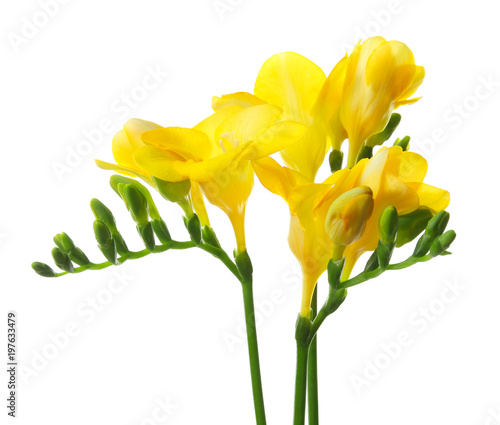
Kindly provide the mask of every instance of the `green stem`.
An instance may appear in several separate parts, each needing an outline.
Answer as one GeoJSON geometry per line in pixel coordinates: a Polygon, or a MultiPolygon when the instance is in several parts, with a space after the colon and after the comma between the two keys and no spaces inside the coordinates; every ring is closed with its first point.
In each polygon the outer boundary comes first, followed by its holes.
{"type": "Polygon", "coordinates": [[[246,326],[248,345],[251,375],[254,404],[257,425],[266,425],[266,420],[262,384],[261,377],[256,326],[253,296],[252,281],[243,281],[242,284],[246,326]]]}
{"type": "MultiPolygon", "coordinates": [[[[318,388],[318,375],[317,352],[317,335],[314,335],[310,344],[309,351],[308,372],[307,376],[308,384],[307,394],[308,398],[308,411],[309,425],[319,425],[319,411],[318,388]]],[[[311,303],[312,315],[311,319],[314,320],[318,311],[318,287],[316,284],[311,303]]]]}
{"type": "Polygon", "coordinates": [[[306,394],[307,386],[307,369],[309,346],[306,342],[297,340],[297,359],[296,372],[295,391],[294,414],[294,425],[305,425],[306,394]]]}

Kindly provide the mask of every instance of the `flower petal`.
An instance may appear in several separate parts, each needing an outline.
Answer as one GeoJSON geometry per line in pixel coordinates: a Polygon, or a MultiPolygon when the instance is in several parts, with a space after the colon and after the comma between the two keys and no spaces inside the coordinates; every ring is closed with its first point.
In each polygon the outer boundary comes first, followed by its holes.
{"type": "Polygon", "coordinates": [[[239,106],[244,108],[258,105],[267,103],[256,96],[252,94],[245,92],[237,92],[235,93],[229,94],[218,97],[214,96],[212,99],[212,107],[214,111],[223,109],[234,106],[239,106]]]}

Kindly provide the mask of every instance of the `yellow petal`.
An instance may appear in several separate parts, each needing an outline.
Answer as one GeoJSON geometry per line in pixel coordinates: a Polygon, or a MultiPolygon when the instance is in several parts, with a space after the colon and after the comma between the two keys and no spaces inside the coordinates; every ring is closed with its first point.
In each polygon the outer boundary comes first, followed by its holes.
{"type": "Polygon", "coordinates": [[[254,106],[267,103],[256,96],[252,94],[245,92],[238,92],[218,97],[214,96],[212,99],[212,107],[215,111],[234,106],[239,106],[243,108],[254,106]]]}
{"type": "Polygon", "coordinates": [[[143,144],[141,138],[142,133],[152,130],[157,129],[162,127],[152,122],[135,118],[132,118],[127,121],[124,126],[124,130],[130,142],[130,144],[134,150],[142,146],[143,144]]]}
{"type": "Polygon", "coordinates": [[[401,157],[401,161],[399,173],[399,177],[406,182],[422,182],[424,179],[427,172],[428,166],[427,162],[424,157],[416,153],[412,152],[403,152],[401,157]]]}
{"type": "Polygon", "coordinates": [[[434,213],[445,209],[448,207],[450,200],[450,195],[448,191],[431,186],[424,183],[408,183],[408,185],[414,189],[419,197],[420,205],[431,209],[434,213]]]}
{"type": "Polygon", "coordinates": [[[289,119],[307,124],[310,119],[312,109],[317,99],[321,89],[326,79],[324,72],[310,60],[294,52],[286,52],[274,55],[264,63],[257,77],[254,92],[257,97],[271,104],[281,107],[284,112],[284,119],[289,119]]]}
{"type": "Polygon", "coordinates": [[[205,133],[193,129],[177,127],[167,127],[149,131],[142,134],[142,139],[145,144],[154,146],[164,150],[172,151],[182,156],[187,159],[195,160],[202,160],[210,157],[212,148],[209,138],[205,133]]]}
{"type": "Polygon", "coordinates": [[[210,226],[210,223],[205,204],[199,185],[200,184],[192,180],[191,185],[191,197],[194,209],[200,220],[201,226],[210,226]]]}
{"type": "Polygon", "coordinates": [[[134,150],[126,134],[125,130],[121,130],[113,136],[112,147],[113,156],[116,162],[121,165],[121,166],[139,171],[136,164],[133,160],[132,155],[134,150]]]}

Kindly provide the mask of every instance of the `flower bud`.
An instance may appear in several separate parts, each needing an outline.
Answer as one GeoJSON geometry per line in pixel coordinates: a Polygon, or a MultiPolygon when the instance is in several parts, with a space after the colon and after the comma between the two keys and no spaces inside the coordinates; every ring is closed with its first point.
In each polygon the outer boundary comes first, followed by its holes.
{"type": "Polygon", "coordinates": [[[56,275],[54,271],[51,267],[44,263],[38,262],[33,262],[32,265],[33,270],[38,274],[43,277],[56,277],[56,275]]]}
{"type": "Polygon", "coordinates": [[[99,200],[94,198],[91,201],[90,205],[96,219],[104,223],[105,225],[110,231],[115,242],[117,251],[120,255],[124,255],[129,252],[128,248],[123,238],[119,232],[117,228],[116,222],[114,217],[111,211],[99,200]]]}
{"type": "Polygon", "coordinates": [[[146,199],[142,193],[135,187],[131,184],[118,184],[118,189],[132,217],[137,224],[143,226],[147,225],[149,221],[148,204],[146,199]]]}
{"type": "Polygon", "coordinates": [[[60,249],[64,252],[68,253],[75,248],[74,242],[72,240],[67,234],[63,232],[64,233],[58,234],[53,238],[54,242],[57,246],[60,249]]]}
{"type": "Polygon", "coordinates": [[[90,262],[90,261],[86,255],[80,248],[76,247],[68,253],[70,259],[75,263],[81,266],[85,266],[91,263],[90,262]]]}
{"type": "Polygon", "coordinates": [[[71,273],[75,270],[74,269],[73,265],[67,253],[63,251],[59,248],[55,247],[52,251],[52,256],[56,265],[63,270],[67,272],[71,273]]]}
{"type": "Polygon", "coordinates": [[[197,243],[197,244],[201,242],[201,226],[200,221],[197,215],[193,214],[189,219],[185,218],[185,221],[186,227],[190,235],[193,242],[197,243]]]}
{"type": "Polygon", "coordinates": [[[373,148],[370,146],[364,145],[360,150],[360,151],[356,160],[356,162],[358,162],[365,158],[369,159],[372,158],[373,154],[373,148]]]}
{"type": "Polygon", "coordinates": [[[367,221],[372,214],[374,202],[372,196],[372,192],[370,188],[366,186],[362,186],[344,193],[337,198],[331,205],[328,211],[325,222],[325,230],[335,245],[347,246],[360,239],[365,229],[367,221]]]}
{"type": "Polygon", "coordinates": [[[147,224],[146,225],[142,225],[138,224],[137,226],[137,230],[143,241],[146,247],[149,251],[153,251],[155,247],[155,241],[153,227],[151,222],[147,222],[147,224]]]}
{"type": "Polygon", "coordinates": [[[396,242],[396,247],[400,247],[414,240],[418,235],[424,231],[429,221],[432,217],[432,212],[425,208],[420,208],[410,213],[399,217],[399,227],[396,242]]]}
{"type": "Polygon", "coordinates": [[[157,178],[153,176],[152,177],[156,187],[161,195],[168,201],[176,203],[185,201],[185,200],[189,193],[191,188],[191,183],[189,179],[184,181],[176,182],[168,182],[157,178]]]}
{"type": "Polygon", "coordinates": [[[370,272],[376,270],[379,266],[378,256],[377,251],[374,251],[367,262],[364,269],[364,272],[370,272]]]}
{"type": "Polygon", "coordinates": [[[162,244],[166,244],[172,240],[168,229],[166,224],[163,219],[153,219],[152,222],[153,229],[158,238],[161,242],[162,244]]]}
{"type": "Polygon", "coordinates": [[[435,257],[439,255],[444,254],[451,245],[456,238],[456,234],[454,230],[450,230],[445,233],[441,235],[433,242],[431,246],[430,251],[431,256],[435,257]]]}
{"type": "Polygon", "coordinates": [[[331,172],[333,173],[341,169],[342,169],[343,157],[343,152],[339,150],[332,150],[332,151],[329,156],[329,161],[331,172]]]}
{"type": "Polygon", "coordinates": [[[449,213],[443,210],[438,212],[427,224],[426,233],[433,239],[434,239],[442,234],[446,228],[450,217],[449,213]]]}
{"type": "Polygon", "coordinates": [[[110,231],[107,227],[103,222],[99,220],[94,220],[94,231],[95,237],[98,243],[98,247],[109,262],[115,265],[119,264],[117,257],[117,251],[115,242],[112,236],[110,231]]]}
{"type": "Polygon", "coordinates": [[[389,246],[394,244],[396,240],[398,229],[399,222],[396,207],[390,206],[385,209],[380,218],[379,223],[379,235],[380,239],[384,244],[389,246]]]}
{"type": "Polygon", "coordinates": [[[398,126],[401,120],[401,115],[397,113],[393,113],[386,126],[382,132],[373,135],[373,136],[369,137],[365,145],[373,148],[373,147],[377,145],[381,145],[390,138],[398,126]]]}

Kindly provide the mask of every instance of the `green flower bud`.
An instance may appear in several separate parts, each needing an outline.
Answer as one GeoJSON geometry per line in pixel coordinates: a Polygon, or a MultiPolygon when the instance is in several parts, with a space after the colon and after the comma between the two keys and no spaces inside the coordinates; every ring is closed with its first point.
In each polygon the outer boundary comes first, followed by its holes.
{"type": "Polygon", "coordinates": [[[165,222],[161,219],[153,219],[152,222],[153,229],[158,238],[161,242],[162,244],[166,244],[172,240],[169,231],[165,222]]]}
{"type": "Polygon", "coordinates": [[[337,290],[345,264],[345,258],[340,259],[342,260],[336,261],[330,260],[328,264],[328,281],[331,288],[335,291],[337,290]]]}
{"type": "Polygon", "coordinates": [[[441,235],[444,231],[449,221],[450,215],[447,211],[442,210],[437,213],[427,224],[426,233],[433,239],[441,235]]]}
{"type": "Polygon", "coordinates": [[[119,232],[117,228],[116,222],[114,217],[112,213],[102,202],[97,199],[91,199],[91,208],[93,212],[96,219],[102,221],[110,231],[115,242],[117,250],[120,255],[124,255],[129,252],[128,248],[123,238],[119,232]]]}
{"type": "Polygon", "coordinates": [[[91,263],[90,262],[90,261],[83,251],[80,248],[76,247],[68,253],[70,259],[75,263],[81,266],[85,266],[91,263]]]}
{"type": "Polygon", "coordinates": [[[98,243],[98,247],[109,262],[115,265],[119,264],[117,257],[117,251],[115,241],[112,237],[110,231],[107,227],[103,222],[99,220],[94,220],[94,229],[95,237],[98,243]]]}
{"type": "Polygon", "coordinates": [[[252,280],[253,268],[252,263],[247,251],[243,251],[235,255],[235,262],[242,277],[244,281],[250,282],[252,280]]]}
{"type": "Polygon", "coordinates": [[[365,145],[360,149],[356,162],[358,162],[365,158],[369,159],[372,158],[373,154],[373,147],[365,145]]]}
{"type": "Polygon", "coordinates": [[[31,266],[32,266],[33,270],[39,275],[43,277],[56,277],[56,275],[54,271],[51,267],[44,263],[38,262],[33,262],[31,266]]]}
{"type": "Polygon", "coordinates": [[[123,199],[123,197],[119,189],[119,184],[129,184],[136,188],[145,198],[147,202],[149,215],[152,219],[160,219],[161,217],[157,209],[153,199],[147,188],[143,185],[137,181],[120,175],[113,175],[110,179],[110,183],[114,191],[123,199]]]}
{"type": "Polygon", "coordinates": [[[156,187],[161,195],[168,201],[176,203],[185,201],[190,191],[191,187],[191,182],[189,179],[184,181],[176,182],[169,182],[159,179],[155,177],[152,177],[156,187]]]}
{"type": "Polygon", "coordinates": [[[428,252],[433,241],[433,239],[426,233],[425,232],[417,242],[413,255],[415,257],[421,257],[425,256],[428,252]]]}
{"type": "Polygon", "coordinates": [[[53,239],[58,248],[59,248],[64,252],[68,253],[69,252],[73,249],[75,248],[74,242],[72,240],[67,234],[63,232],[63,233],[55,235],[53,239]]]}
{"type": "Polygon", "coordinates": [[[137,230],[143,241],[146,247],[149,251],[153,251],[155,247],[155,240],[153,227],[151,222],[149,222],[145,225],[137,225],[137,230]]]}
{"type": "Polygon", "coordinates": [[[386,126],[382,132],[375,134],[369,138],[366,143],[367,146],[373,147],[377,145],[381,145],[390,138],[400,123],[401,119],[401,115],[397,113],[393,113],[386,126]]]}
{"type": "Polygon", "coordinates": [[[343,152],[338,150],[332,150],[332,151],[329,156],[329,161],[331,172],[333,173],[341,169],[342,169],[343,159],[343,152]]]}
{"type": "Polygon", "coordinates": [[[435,257],[439,255],[444,254],[451,245],[456,238],[456,234],[454,230],[450,230],[445,233],[441,235],[433,242],[431,246],[430,251],[431,256],[435,257]]]}
{"type": "Polygon", "coordinates": [[[73,265],[67,253],[63,251],[59,248],[55,247],[52,251],[52,256],[56,265],[61,269],[67,272],[71,273],[75,270],[74,269],[73,265]]]}
{"type": "Polygon", "coordinates": [[[185,218],[185,221],[186,227],[188,231],[193,242],[197,243],[198,245],[201,241],[201,224],[199,219],[197,215],[193,214],[189,219],[185,218]]]}
{"type": "Polygon", "coordinates": [[[118,188],[134,221],[139,225],[145,226],[149,221],[148,203],[144,196],[136,187],[131,184],[119,184],[118,188]]]}
{"type": "Polygon", "coordinates": [[[221,246],[213,229],[209,226],[203,226],[202,231],[202,237],[204,241],[208,244],[213,246],[217,248],[221,248],[221,246]]]}
{"type": "Polygon", "coordinates": [[[403,151],[408,151],[409,147],[410,140],[410,136],[406,136],[402,139],[399,139],[399,138],[395,141],[394,146],[399,146],[401,147],[403,151]]]}
{"type": "Polygon", "coordinates": [[[390,206],[385,209],[380,218],[379,223],[379,235],[380,239],[384,244],[389,246],[394,244],[396,240],[398,230],[399,222],[397,211],[395,207],[390,206]]]}
{"type": "Polygon", "coordinates": [[[396,247],[400,247],[414,240],[418,235],[424,231],[429,221],[433,216],[430,210],[424,208],[420,208],[410,213],[399,217],[399,227],[396,242],[396,247]]]}
{"type": "Polygon", "coordinates": [[[311,330],[312,322],[310,317],[305,317],[299,314],[296,323],[296,327],[295,338],[299,343],[306,344],[308,340],[311,330]]]}

